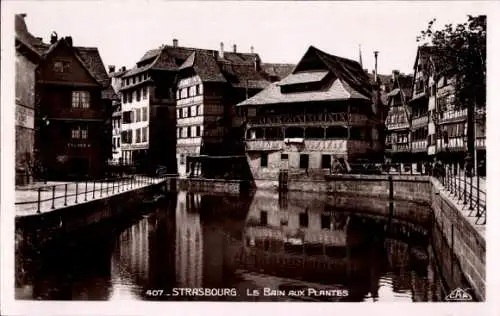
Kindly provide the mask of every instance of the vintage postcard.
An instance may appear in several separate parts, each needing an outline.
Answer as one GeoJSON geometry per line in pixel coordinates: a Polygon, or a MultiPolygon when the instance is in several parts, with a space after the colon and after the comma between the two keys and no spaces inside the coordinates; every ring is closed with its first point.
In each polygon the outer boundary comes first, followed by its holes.
{"type": "Polygon", "coordinates": [[[2,315],[51,315],[248,314],[278,312],[309,314],[323,311],[370,314],[495,315],[498,278],[492,258],[496,224],[495,205],[495,119],[495,69],[499,35],[498,2],[351,2],[137,1],[10,1],[2,3],[2,315]]]}

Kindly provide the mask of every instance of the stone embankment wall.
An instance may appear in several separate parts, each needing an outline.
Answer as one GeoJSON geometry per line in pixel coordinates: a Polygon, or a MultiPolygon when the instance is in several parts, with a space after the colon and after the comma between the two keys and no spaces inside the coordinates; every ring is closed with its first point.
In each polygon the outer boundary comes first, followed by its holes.
{"type": "MultiPolygon", "coordinates": [[[[462,213],[458,205],[443,193],[443,189],[437,180],[429,176],[383,175],[328,175],[324,180],[290,177],[287,184],[289,192],[311,192],[368,197],[408,201],[427,204],[433,210],[433,217],[443,236],[459,263],[463,273],[468,282],[472,287],[477,298],[482,302],[485,298],[485,256],[486,249],[484,237],[462,213]]],[[[255,181],[255,186],[260,189],[269,189],[276,190],[279,186],[279,181],[260,179],[255,181]]],[[[385,208],[386,215],[389,215],[389,209],[385,208]]],[[[422,212],[418,208],[414,212],[422,212]]]]}

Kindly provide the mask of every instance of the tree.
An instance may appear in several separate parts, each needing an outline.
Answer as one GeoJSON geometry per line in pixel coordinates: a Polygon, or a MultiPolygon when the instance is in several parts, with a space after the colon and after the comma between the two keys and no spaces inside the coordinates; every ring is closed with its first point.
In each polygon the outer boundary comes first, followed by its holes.
{"type": "Polygon", "coordinates": [[[441,75],[452,76],[456,76],[456,101],[459,106],[466,107],[471,103],[480,106],[485,106],[486,84],[486,16],[482,15],[474,17],[469,15],[467,22],[455,25],[455,27],[451,24],[444,25],[444,29],[438,30],[434,29],[436,18],[429,22],[426,30],[421,31],[421,35],[417,37],[417,42],[421,43],[425,46],[430,44],[439,52],[434,56],[436,63],[439,67],[438,71],[441,75]]]}
{"type": "Polygon", "coordinates": [[[475,135],[474,137],[475,115],[479,108],[485,109],[486,99],[486,15],[473,16],[469,15],[467,22],[458,24],[454,26],[450,24],[445,25],[443,29],[439,30],[434,29],[436,18],[429,22],[426,30],[421,31],[421,35],[417,37],[417,42],[422,43],[424,47],[429,44],[436,48],[436,52],[433,56],[437,69],[438,76],[454,77],[456,81],[455,86],[455,104],[460,107],[468,109],[467,132],[468,155],[467,160],[468,168],[472,167],[473,158],[475,147],[475,135]]]}

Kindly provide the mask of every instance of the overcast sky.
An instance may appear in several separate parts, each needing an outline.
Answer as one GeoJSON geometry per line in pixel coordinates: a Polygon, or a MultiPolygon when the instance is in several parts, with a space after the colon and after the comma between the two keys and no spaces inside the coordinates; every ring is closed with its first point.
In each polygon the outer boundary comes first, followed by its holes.
{"type": "Polygon", "coordinates": [[[226,50],[232,50],[233,44],[237,44],[239,52],[249,52],[252,45],[264,62],[287,63],[297,63],[310,44],[333,55],[359,60],[359,45],[361,45],[363,68],[374,69],[373,50],[379,50],[379,72],[389,74],[393,68],[406,73],[411,72],[416,52],[416,37],[432,18],[436,17],[439,24],[464,22],[467,15],[487,14],[486,3],[460,2],[423,2],[419,3],[399,2],[209,2],[104,1],[81,2],[75,1],[6,1],[12,12],[27,13],[26,22],[31,33],[48,41],[51,32],[55,30],[61,36],[72,36],[75,46],[97,46],[105,64],[132,67],[146,51],[164,44],[172,45],[172,38],[178,38],[180,46],[217,49],[223,41],[226,50]]]}

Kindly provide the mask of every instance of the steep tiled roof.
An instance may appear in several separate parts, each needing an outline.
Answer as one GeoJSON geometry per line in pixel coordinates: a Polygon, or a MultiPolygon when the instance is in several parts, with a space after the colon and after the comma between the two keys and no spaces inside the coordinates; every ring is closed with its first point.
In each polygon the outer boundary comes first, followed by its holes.
{"type": "Polygon", "coordinates": [[[291,93],[282,93],[280,87],[277,83],[269,84],[267,88],[253,97],[238,104],[238,106],[256,105],[275,104],[279,104],[316,101],[336,101],[352,99],[362,99],[369,100],[371,99],[361,94],[352,88],[346,89],[346,83],[341,81],[339,78],[326,90],[297,92],[291,93]]]}
{"type": "Polygon", "coordinates": [[[97,80],[100,84],[106,87],[110,85],[110,79],[107,73],[99,52],[97,48],[93,47],[74,47],[78,55],[79,55],[85,66],[97,80]]]}
{"type": "Polygon", "coordinates": [[[179,68],[181,70],[189,68],[193,68],[196,73],[201,79],[204,82],[228,82],[223,75],[219,66],[213,54],[209,52],[200,50],[193,52],[179,68]]]}
{"type": "Polygon", "coordinates": [[[32,35],[28,30],[26,23],[24,19],[25,15],[23,14],[15,14],[15,29],[16,39],[20,41],[32,50],[40,55],[48,49],[49,45],[44,43],[39,39],[32,35]]]}
{"type": "Polygon", "coordinates": [[[312,72],[303,72],[294,74],[290,74],[280,81],[278,85],[291,85],[299,83],[306,83],[317,82],[322,80],[326,77],[329,72],[327,71],[316,71],[312,72]]]}
{"type": "Polygon", "coordinates": [[[316,54],[327,66],[334,74],[338,78],[345,82],[349,87],[366,96],[371,98],[372,92],[368,77],[366,73],[358,62],[348,59],[328,54],[312,46],[308,49],[316,54]]]}
{"type": "Polygon", "coordinates": [[[295,67],[295,65],[291,64],[282,64],[266,63],[262,63],[261,68],[264,73],[264,76],[277,77],[279,81],[280,80],[281,80],[287,76],[292,73],[292,72],[295,67]]]}
{"type": "Polygon", "coordinates": [[[288,79],[270,85],[263,91],[251,98],[237,105],[247,105],[258,105],[282,103],[288,103],[318,101],[358,99],[371,100],[372,96],[372,92],[368,76],[357,62],[336,56],[330,55],[311,46],[292,73],[299,77],[311,77],[318,73],[315,69],[308,70],[307,64],[302,64],[303,60],[313,58],[322,62],[329,72],[333,73],[335,78],[328,88],[319,90],[311,90],[289,93],[283,93],[279,86],[288,79]]]}

